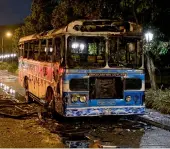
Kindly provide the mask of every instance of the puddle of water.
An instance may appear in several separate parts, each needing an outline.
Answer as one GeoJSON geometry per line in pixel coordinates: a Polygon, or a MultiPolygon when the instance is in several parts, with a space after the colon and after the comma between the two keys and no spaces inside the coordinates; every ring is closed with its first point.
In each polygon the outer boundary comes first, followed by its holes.
{"type": "Polygon", "coordinates": [[[86,140],[83,140],[79,141],[66,141],[65,144],[67,147],[72,148],[89,148],[90,142],[86,140]]]}
{"type": "Polygon", "coordinates": [[[2,89],[2,91],[6,93],[6,94],[11,96],[11,100],[15,100],[16,102],[25,101],[25,98],[18,93],[17,93],[15,89],[14,89],[10,86],[8,86],[5,84],[1,82],[0,83],[0,89],[2,89]]]}

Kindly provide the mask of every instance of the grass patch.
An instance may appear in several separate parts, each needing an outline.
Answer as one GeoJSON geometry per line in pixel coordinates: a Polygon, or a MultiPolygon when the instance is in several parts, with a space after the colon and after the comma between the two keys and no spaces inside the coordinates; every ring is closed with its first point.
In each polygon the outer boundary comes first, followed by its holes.
{"type": "Polygon", "coordinates": [[[150,89],[146,91],[145,98],[146,96],[145,100],[146,106],[147,108],[151,108],[161,112],[161,113],[170,114],[170,89],[160,90],[162,89],[156,90],[154,90],[150,89]]]}
{"type": "Polygon", "coordinates": [[[8,66],[8,63],[4,62],[0,62],[0,70],[6,70],[8,66]]]}
{"type": "Polygon", "coordinates": [[[0,62],[0,70],[9,70],[7,71],[15,74],[17,74],[18,70],[18,64],[16,63],[10,63],[4,62],[0,62]]]}

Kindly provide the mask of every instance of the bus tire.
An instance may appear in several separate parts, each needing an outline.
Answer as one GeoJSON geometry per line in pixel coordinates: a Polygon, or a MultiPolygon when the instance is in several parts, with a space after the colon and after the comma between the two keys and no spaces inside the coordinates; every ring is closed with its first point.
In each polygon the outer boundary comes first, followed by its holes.
{"type": "Polygon", "coordinates": [[[54,95],[53,91],[51,87],[48,87],[46,93],[46,101],[47,103],[45,108],[48,110],[48,113],[49,111],[52,116],[53,117],[54,117],[56,116],[55,103],[54,95]]]}
{"type": "Polygon", "coordinates": [[[24,81],[25,95],[25,99],[27,103],[30,103],[34,101],[32,99],[29,95],[29,88],[28,77],[26,77],[25,76],[24,81]]]}

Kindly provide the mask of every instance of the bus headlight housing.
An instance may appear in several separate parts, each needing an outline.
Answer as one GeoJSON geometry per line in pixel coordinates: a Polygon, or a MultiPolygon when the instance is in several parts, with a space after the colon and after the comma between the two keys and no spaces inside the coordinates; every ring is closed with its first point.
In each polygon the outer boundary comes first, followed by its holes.
{"type": "Polygon", "coordinates": [[[72,102],[77,102],[78,101],[78,97],[75,95],[73,95],[71,99],[72,102]]]}
{"type": "Polygon", "coordinates": [[[126,102],[130,102],[131,100],[131,96],[126,96],[126,99],[125,97],[126,102]]]}
{"type": "Polygon", "coordinates": [[[87,100],[86,96],[81,96],[80,98],[80,102],[86,102],[87,100]]]}

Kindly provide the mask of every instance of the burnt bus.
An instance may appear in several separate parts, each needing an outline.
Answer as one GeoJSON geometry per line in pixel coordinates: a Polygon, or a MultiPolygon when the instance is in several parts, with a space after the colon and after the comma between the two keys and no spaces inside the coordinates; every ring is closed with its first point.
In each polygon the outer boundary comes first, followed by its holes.
{"type": "Polygon", "coordinates": [[[20,46],[21,56],[19,60],[20,64],[19,74],[20,82],[25,87],[27,100],[31,97],[44,104],[48,104],[53,110],[62,115],[68,117],[92,116],[109,115],[125,115],[144,114],[145,110],[144,101],[145,84],[144,65],[144,58],[142,50],[142,30],[140,26],[130,22],[124,22],[108,20],[79,20],[70,23],[64,28],[30,36],[24,37],[20,39],[20,46]],[[28,57],[30,51],[40,54],[36,57],[42,56],[41,52],[44,52],[44,60],[28,57]],[[31,49],[31,44],[33,48],[31,49]]]}

